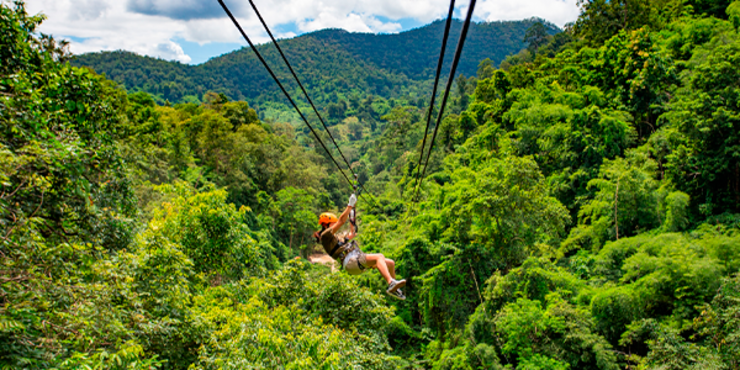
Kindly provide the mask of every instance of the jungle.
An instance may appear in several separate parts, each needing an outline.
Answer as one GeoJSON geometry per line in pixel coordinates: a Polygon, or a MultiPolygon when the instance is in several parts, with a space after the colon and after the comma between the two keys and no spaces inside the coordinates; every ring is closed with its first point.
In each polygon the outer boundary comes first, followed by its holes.
{"type": "Polygon", "coordinates": [[[110,79],[78,63],[65,42],[36,31],[45,16],[28,14],[22,1],[0,3],[0,332],[0,369],[507,369],[511,370],[620,369],[740,369],[740,0],[580,0],[580,18],[559,33],[535,21],[519,42],[526,46],[498,62],[480,60],[474,74],[457,74],[424,179],[419,180],[418,162],[423,143],[430,91],[410,94],[335,93],[331,82],[320,99],[330,130],[366,189],[358,203],[360,245],[367,253],[382,253],[396,261],[398,274],[408,280],[405,302],[391,299],[376,271],[356,277],[307,260],[320,249],[312,237],[320,211],[342,211],[352,190],[324,150],[300,123],[262,115],[244,96],[263,96],[259,91],[230,96],[227,90],[186,91],[197,100],[173,102],[110,79]]]}

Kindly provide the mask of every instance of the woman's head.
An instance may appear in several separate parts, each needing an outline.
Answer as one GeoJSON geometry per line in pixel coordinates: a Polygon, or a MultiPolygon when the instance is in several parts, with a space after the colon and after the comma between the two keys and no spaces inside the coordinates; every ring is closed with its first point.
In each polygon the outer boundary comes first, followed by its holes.
{"type": "Polygon", "coordinates": [[[323,212],[319,217],[319,225],[323,227],[321,228],[326,228],[337,222],[338,220],[337,216],[335,214],[328,212],[323,212]]]}
{"type": "Polygon", "coordinates": [[[328,212],[323,212],[319,217],[319,225],[321,226],[321,230],[316,232],[313,236],[314,236],[317,242],[320,242],[320,236],[324,230],[330,227],[339,220],[335,214],[328,212]]]}

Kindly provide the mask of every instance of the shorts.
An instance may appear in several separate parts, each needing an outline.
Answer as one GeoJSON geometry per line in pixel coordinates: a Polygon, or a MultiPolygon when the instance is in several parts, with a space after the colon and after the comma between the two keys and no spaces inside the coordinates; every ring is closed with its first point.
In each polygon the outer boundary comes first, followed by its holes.
{"type": "Polygon", "coordinates": [[[344,269],[351,275],[358,275],[362,273],[368,269],[366,258],[366,254],[361,251],[360,249],[355,247],[347,254],[343,260],[342,264],[344,269]]]}

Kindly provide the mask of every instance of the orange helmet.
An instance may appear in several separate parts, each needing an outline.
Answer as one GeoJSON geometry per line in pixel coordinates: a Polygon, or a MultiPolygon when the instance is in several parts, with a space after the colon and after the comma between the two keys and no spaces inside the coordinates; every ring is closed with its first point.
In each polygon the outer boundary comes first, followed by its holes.
{"type": "Polygon", "coordinates": [[[333,223],[338,221],[338,219],[336,215],[332,213],[328,212],[323,212],[319,217],[319,225],[328,225],[329,223],[333,223]]]}

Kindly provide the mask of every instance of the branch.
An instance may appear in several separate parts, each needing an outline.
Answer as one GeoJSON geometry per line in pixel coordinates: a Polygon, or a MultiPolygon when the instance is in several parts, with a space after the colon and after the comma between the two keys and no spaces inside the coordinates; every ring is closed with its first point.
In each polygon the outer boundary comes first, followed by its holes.
{"type": "Polygon", "coordinates": [[[26,182],[26,180],[23,180],[13,192],[7,195],[3,192],[3,194],[0,198],[5,199],[11,197],[16,194],[16,193],[26,182]]]}
{"type": "MultiPolygon", "coordinates": [[[[472,267],[472,264],[469,258],[468,261],[470,267],[471,273],[474,279],[474,280],[481,304],[483,304],[483,300],[479,287],[475,273],[472,267]]],[[[484,312],[485,311],[485,307],[483,307],[484,312]]]]}
{"type": "Polygon", "coordinates": [[[26,280],[30,280],[28,279],[30,278],[23,276],[20,275],[13,278],[0,277],[0,281],[3,282],[18,282],[26,280]]]}
{"type": "Polygon", "coordinates": [[[79,335],[79,333],[77,330],[63,327],[52,323],[47,321],[48,320],[43,320],[42,323],[43,326],[46,326],[47,324],[52,327],[58,329],[69,331],[79,335]]]}

